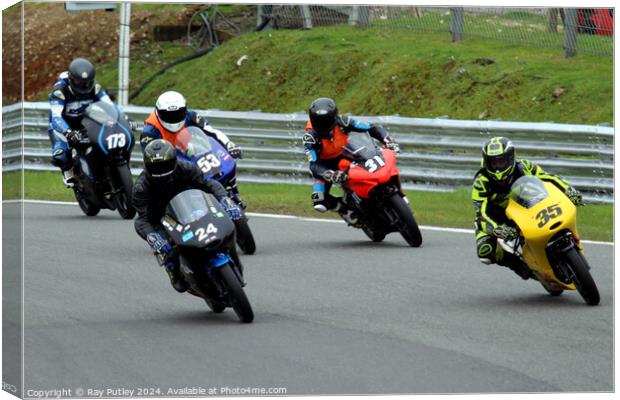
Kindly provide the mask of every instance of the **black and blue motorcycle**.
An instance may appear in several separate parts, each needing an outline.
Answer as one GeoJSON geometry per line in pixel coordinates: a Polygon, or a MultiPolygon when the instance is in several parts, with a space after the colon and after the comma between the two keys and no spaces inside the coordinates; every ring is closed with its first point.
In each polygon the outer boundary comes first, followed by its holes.
{"type": "Polygon", "coordinates": [[[223,146],[216,140],[206,135],[200,128],[193,126],[187,126],[177,133],[175,145],[178,153],[181,157],[197,165],[202,171],[205,179],[216,179],[227,189],[229,197],[241,208],[241,218],[235,221],[237,244],[244,254],[254,254],[256,250],[256,244],[251,230],[248,223],[248,218],[244,211],[246,205],[242,202],[236,187],[236,162],[223,146]]]}
{"type": "Polygon", "coordinates": [[[89,105],[81,122],[83,127],[80,131],[76,141],[73,146],[73,166],[76,183],[73,189],[80,208],[88,216],[96,216],[102,208],[117,210],[123,219],[132,219],[136,212],[132,205],[132,195],[133,181],[129,163],[135,141],[127,117],[113,105],[103,102],[97,102],[89,105]]]}
{"type": "Polygon", "coordinates": [[[231,306],[241,321],[245,323],[253,322],[254,316],[253,311],[244,291],[243,268],[235,249],[235,226],[214,196],[200,190],[190,189],[176,195],[169,203],[161,222],[175,246],[180,256],[180,271],[190,286],[189,293],[204,299],[211,310],[216,313],[220,313],[231,306]]]}

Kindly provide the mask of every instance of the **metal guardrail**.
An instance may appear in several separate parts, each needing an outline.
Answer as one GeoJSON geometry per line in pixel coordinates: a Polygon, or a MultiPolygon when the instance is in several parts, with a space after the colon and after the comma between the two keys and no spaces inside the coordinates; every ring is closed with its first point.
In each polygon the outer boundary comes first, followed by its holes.
{"type": "MultiPolygon", "coordinates": [[[[491,121],[466,121],[462,120],[407,118],[396,116],[358,117],[364,121],[381,123],[401,145],[402,152],[399,156],[399,165],[405,189],[449,191],[459,186],[469,186],[480,165],[480,148],[489,137],[500,135],[510,137],[516,145],[518,158],[527,158],[549,171],[563,176],[585,193],[586,201],[613,203],[613,146],[614,128],[599,126],[491,121]]],[[[198,110],[199,114],[208,118],[212,125],[222,130],[244,148],[244,159],[239,161],[239,180],[249,182],[288,183],[307,184],[311,182],[301,140],[307,117],[305,113],[277,114],[254,112],[236,112],[212,110],[198,110]]],[[[3,171],[21,169],[22,154],[25,169],[38,170],[57,170],[50,163],[50,147],[47,131],[49,105],[44,102],[21,103],[3,107],[2,141],[3,147],[3,171]]],[[[123,110],[140,124],[153,109],[149,107],[128,106],[123,110]]],[[[131,157],[132,170],[136,175],[141,170],[142,158],[137,144],[131,157]]]]}

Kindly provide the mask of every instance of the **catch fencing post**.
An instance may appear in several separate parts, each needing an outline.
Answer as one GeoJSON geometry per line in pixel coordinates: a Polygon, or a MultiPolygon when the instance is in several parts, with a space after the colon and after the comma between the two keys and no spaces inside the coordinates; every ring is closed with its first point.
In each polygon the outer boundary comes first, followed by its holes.
{"type": "Polygon", "coordinates": [[[464,31],[464,16],[463,7],[456,7],[450,8],[451,22],[451,41],[455,42],[463,39],[464,31]]]}
{"type": "Polygon", "coordinates": [[[117,102],[119,106],[124,106],[128,104],[129,72],[129,65],[130,61],[129,57],[130,47],[130,26],[131,4],[130,2],[122,2],[120,10],[120,21],[119,44],[119,89],[117,102]]]}
{"type": "Polygon", "coordinates": [[[367,27],[369,24],[369,12],[367,6],[352,6],[351,12],[349,16],[349,25],[352,25],[360,27],[367,27]]]}
{"type": "Polygon", "coordinates": [[[564,57],[567,58],[571,57],[575,55],[577,51],[577,10],[574,8],[567,8],[563,10],[565,15],[564,34],[564,57]]]}
{"type": "Polygon", "coordinates": [[[306,29],[312,29],[312,20],[309,6],[307,5],[303,5],[301,6],[300,6],[303,19],[303,28],[306,29]]]}

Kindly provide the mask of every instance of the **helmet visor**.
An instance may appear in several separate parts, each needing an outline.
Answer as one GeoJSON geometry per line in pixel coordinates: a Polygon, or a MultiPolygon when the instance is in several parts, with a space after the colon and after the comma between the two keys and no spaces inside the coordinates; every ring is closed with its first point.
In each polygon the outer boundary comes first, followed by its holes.
{"type": "Polygon", "coordinates": [[[316,116],[311,119],[312,128],[318,133],[322,135],[328,135],[332,131],[336,124],[336,119],[331,115],[324,115],[322,116],[316,116]]]}
{"type": "Polygon", "coordinates": [[[73,91],[79,94],[87,94],[93,89],[94,85],[94,79],[89,79],[71,78],[70,80],[70,84],[73,91]]]}
{"type": "Polygon", "coordinates": [[[176,110],[171,111],[167,110],[160,110],[162,109],[157,110],[158,115],[161,121],[167,123],[172,124],[176,124],[180,123],[185,120],[187,114],[185,106],[176,110]]]}
{"type": "Polygon", "coordinates": [[[491,170],[496,171],[503,171],[509,166],[510,162],[510,160],[506,157],[494,157],[496,158],[491,158],[489,161],[489,166],[491,170]]]}
{"type": "Polygon", "coordinates": [[[158,178],[165,177],[171,175],[174,171],[176,167],[176,159],[170,159],[168,160],[162,160],[160,161],[147,163],[146,166],[147,171],[151,177],[158,178]]]}

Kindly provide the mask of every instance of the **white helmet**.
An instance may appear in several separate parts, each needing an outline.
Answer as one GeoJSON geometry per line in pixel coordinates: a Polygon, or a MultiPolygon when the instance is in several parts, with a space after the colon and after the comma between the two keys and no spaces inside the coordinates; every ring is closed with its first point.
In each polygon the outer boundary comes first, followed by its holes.
{"type": "Polygon", "coordinates": [[[171,132],[177,132],[184,127],[187,111],[185,98],[179,93],[175,91],[168,91],[161,94],[157,100],[156,105],[156,110],[155,110],[157,118],[165,129],[171,132]]]}

